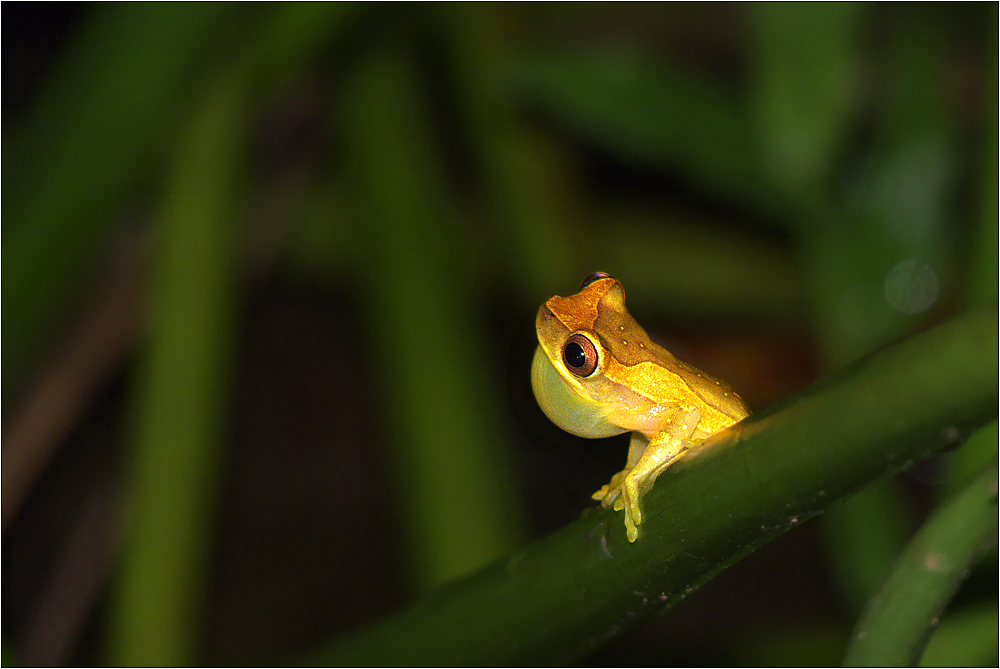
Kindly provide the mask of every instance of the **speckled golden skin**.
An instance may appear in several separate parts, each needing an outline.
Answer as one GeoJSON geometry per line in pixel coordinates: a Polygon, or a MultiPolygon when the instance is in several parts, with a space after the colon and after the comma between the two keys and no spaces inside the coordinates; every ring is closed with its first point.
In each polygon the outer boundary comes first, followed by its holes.
{"type": "Polygon", "coordinates": [[[750,412],[741,399],[727,384],[674,357],[671,353],[651,340],[626,309],[624,289],[620,282],[608,276],[593,281],[570,297],[553,296],[540,307],[535,323],[539,344],[532,366],[532,383],[535,396],[546,415],[562,429],[587,438],[600,438],[629,431],[633,433],[627,465],[593,496],[605,506],[624,511],[629,541],[636,540],[642,517],[640,502],[659,474],[679,459],[690,446],[745,418],[750,412]],[[573,334],[581,334],[593,343],[599,360],[596,369],[584,378],[576,375],[567,367],[562,348],[573,334]]]}

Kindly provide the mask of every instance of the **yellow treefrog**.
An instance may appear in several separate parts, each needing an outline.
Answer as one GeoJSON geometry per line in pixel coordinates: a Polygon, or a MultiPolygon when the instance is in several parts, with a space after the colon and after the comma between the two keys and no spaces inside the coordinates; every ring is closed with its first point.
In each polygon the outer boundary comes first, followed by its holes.
{"type": "Polygon", "coordinates": [[[534,355],[531,378],[535,397],[548,418],[563,430],[587,438],[601,438],[632,431],[626,467],[592,496],[606,507],[624,511],[628,540],[635,542],[642,519],[641,501],[658,476],[695,444],[745,418],[750,413],[743,401],[727,384],[674,357],[669,351],[652,341],[626,309],[623,284],[601,271],[586,278],[575,295],[552,297],[541,306],[535,322],[539,344],[534,355]]]}

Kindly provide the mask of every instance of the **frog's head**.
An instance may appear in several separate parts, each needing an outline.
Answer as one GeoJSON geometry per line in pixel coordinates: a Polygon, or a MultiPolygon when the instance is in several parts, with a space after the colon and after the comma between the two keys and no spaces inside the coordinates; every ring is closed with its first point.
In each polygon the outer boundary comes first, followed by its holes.
{"type": "Polygon", "coordinates": [[[630,390],[620,377],[622,366],[611,347],[618,343],[609,333],[614,330],[625,334],[623,339],[648,341],[646,334],[630,316],[625,307],[625,293],[621,283],[602,271],[585,278],[578,293],[568,297],[555,296],[546,301],[539,310],[536,320],[536,330],[539,343],[532,366],[532,386],[539,404],[548,417],[561,428],[576,435],[593,438],[609,436],[627,431],[608,419],[617,404],[632,400],[630,390]]]}

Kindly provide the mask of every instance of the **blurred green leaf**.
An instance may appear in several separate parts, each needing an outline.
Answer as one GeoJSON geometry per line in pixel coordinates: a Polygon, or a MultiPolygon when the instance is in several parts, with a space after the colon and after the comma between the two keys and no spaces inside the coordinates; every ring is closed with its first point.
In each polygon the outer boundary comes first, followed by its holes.
{"type": "MultiPolygon", "coordinates": [[[[954,113],[939,102],[947,64],[940,27],[924,19],[907,17],[890,23],[889,86],[869,154],[863,155],[854,170],[841,176],[838,193],[829,178],[805,199],[810,203],[802,211],[804,266],[809,270],[816,325],[826,364],[832,370],[914,329],[950,288],[952,236],[947,212],[953,197],[957,165],[957,151],[954,113]]],[[[823,174],[837,177],[826,166],[823,174]]]]}
{"type": "Polygon", "coordinates": [[[755,172],[747,126],[734,98],[707,79],[676,70],[664,63],[654,64],[636,50],[602,50],[535,54],[524,58],[515,71],[514,79],[522,96],[528,103],[539,107],[598,145],[641,164],[674,170],[705,191],[726,199],[739,198],[753,202],[768,201],[755,172]]]}
{"type": "Polygon", "coordinates": [[[839,251],[818,266],[829,271],[827,280],[837,294],[829,298],[835,303],[826,305],[826,347],[834,364],[848,360],[915,328],[923,314],[952,289],[953,270],[950,263],[954,243],[952,202],[957,181],[958,153],[955,113],[942,102],[941,88],[945,85],[948,62],[941,28],[918,18],[897,21],[893,31],[885,109],[873,150],[857,172],[845,184],[846,221],[836,229],[828,229],[816,245],[821,249],[824,244],[839,251]]]}
{"type": "Polygon", "coordinates": [[[196,3],[122,4],[98,5],[57,64],[25,128],[14,130],[4,151],[3,302],[3,386],[6,403],[28,371],[69,304],[69,299],[99,256],[96,251],[122,198],[151,168],[143,163],[161,142],[183,102],[185,90],[220,27],[240,8],[235,4],[196,3]]]}
{"type": "Polygon", "coordinates": [[[2,641],[2,650],[0,650],[0,654],[2,654],[2,667],[14,667],[19,666],[13,646],[9,640],[5,638],[2,641]]]}
{"type": "Polygon", "coordinates": [[[844,666],[915,666],[923,653],[925,645],[942,612],[977,559],[990,547],[997,543],[998,521],[998,469],[995,461],[980,476],[955,497],[940,505],[911,540],[876,594],[872,597],[856,626],[844,659],[844,666]]]}
{"type": "Polygon", "coordinates": [[[590,251],[594,268],[601,268],[622,279],[628,289],[629,303],[688,315],[715,316],[732,315],[780,318],[794,314],[804,298],[790,260],[769,246],[733,233],[719,231],[699,220],[677,214],[661,217],[630,213],[623,210],[610,215],[590,251]]]}
{"type": "Polygon", "coordinates": [[[751,110],[756,141],[766,178],[772,187],[794,200],[815,198],[819,189],[829,180],[834,161],[852,122],[860,53],[859,48],[865,8],[862,3],[773,3],[762,2],[749,5],[753,54],[752,63],[751,110]]]}
{"type": "Polygon", "coordinates": [[[920,667],[951,667],[994,666],[998,664],[997,631],[1000,626],[1000,617],[996,603],[965,611],[946,614],[930,638],[919,663],[920,667]]]}
{"type": "Polygon", "coordinates": [[[975,426],[997,415],[998,326],[996,310],[968,314],[874,354],[842,373],[750,418],[710,440],[690,458],[666,471],[646,498],[647,513],[638,542],[628,544],[620,513],[596,508],[560,531],[458,583],[431,594],[411,608],[310,658],[320,665],[452,665],[568,663],[589,653],[663,608],[683,600],[720,571],[779,534],[802,523],[872,479],[898,469],[947,445],[940,435],[944,426],[975,426]]]}
{"type": "Polygon", "coordinates": [[[991,36],[986,47],[982,119],[981,123],[979,192],[975,239],[972,249],[972,259],[968,302],[972,306],[986,306],[997,303],[1000,283],[998,279],[998,255],[997,250],[1000,246],[1000,234],[997,223],[1000,218],[1000,184],[998,149],[1000,138],[998,134],[998,62],[1000,55],[998,51],[997,8],[992,6],[991,36]]]}
{"type": "Polygon", "coordinates": [[[754,630],[738,643],[736,656],[740,665],[756,667],[810,667],[835,666],[842,656],[849,633],[848,629],[833,625],[805,625],[792,623],[768,630],[754,630]]]}
{"type": "Polygon", "coordinates": [[[362,64],[347,94],[348,148],[354,169],[352,177],[366,229],[364,273],[372,332],[389,402],[382,405],[389,431],[409,534],[415,580],[422,589],[460,576],[512,550],[518,544],[520,512],[500,431],[497,394],[482,361],[490,355],[483,336],[468,320],[464,304],[477,294],[461,271],[458,221],[431,138],[427,113],[408,54],[397,48],[380,50],[362,64]]]}
{"type": "Polygon", "coordinates": [[[915,525],[899,481],[890,479],[874,482],[844,502],[829,509],[823,521],[823,533],[835,582],[843,603],[852,614],[860,610],[874,592],[905,545],[915,525]]]}
{"type": "Polygon", "coordinates": [[[960,448],[948,454],[948,463],[950,470],[947,483],[945,487],[945,496],[953,496],[969,484],[997,454],[997,446],[1000,441],[1000,432],[997,421],[993,421],[979,429],[968,438],[960,448]]]}
{"type": "Polygon", "coordinates": [[[152,300],[149,350],[136,382],[136,400],[127,485],[127,540],[113,604],[110,649],[112,663],[125,666],[184,665],[193,664],[209,534],[216,491],[216,464],[221,452],[235,311],[237,237],[235,223],[247,124],[248,72],[232,66],[208,78],[181,133],[158,219],[158,265],[152,300]]]}
{"type": "Polygon", "coordinates": [[[259,55],[265,78],[270,84],[278,83],[300,71],[322,46],[337,43],[332,38],[339,33],[358,10],[358,4],[351,2],[291,2],[277,4],[268,16],[262,27],[259,38],[253,46],[259,55]]]}
{"type": "Polygon", "coordinates": [[[335,281],[346,276],[357,276],[361,271],[365,262],[362,252],[364,241],[364,231],[358,223],[357,215],[351,208],[351,198],[342,182],[324,181],[306,200],[283,241],[282,260],[286,261],[293,272],[301,272],[310,277],[335,281]]]}
{"type": "MultiPolygon", "coordinates": [[[[849,177],[844,188],[845,210],[815,216],[816,227],[806,231],[818,330],[828,366],[837,367],[918,326],[923,312],[933,306],[947,286],[952,235],[946,213],[954,186],[957,166],[953,115],[940,101],[947,58],[940,29],[923,19],[905,16],[892,24],[888,92],[874,148],[859,171],[849,177]]],[[[887,481],[878,483],[830,513],[824,522],[834,571],[847,605],[858,606],[871,595],[904,544],[912,522],[905,514],[906,504],[899,486],[887,481]]]]}
{"type": "Polygon", "coordinates": [[[530,132],[515,116],[515,109],[505,87],[506,65],[512,57],[509,51],[509,5],[490,3],[448,3],[434,6],[442,16],[455,69],[458,99],[470,127],[469,137],[475,144],[487,188],[485,210],[494,218],[492,228],[505,254],[490,254],[505,256],[505,278],[520,286],[524,295],[533,301],[545,299],[552,287],[585,276],[589,270],[580,262],[578,245],[569,220],[569,197],[566,191],[565,162],[554,147],[540,134],[530,132]]]}

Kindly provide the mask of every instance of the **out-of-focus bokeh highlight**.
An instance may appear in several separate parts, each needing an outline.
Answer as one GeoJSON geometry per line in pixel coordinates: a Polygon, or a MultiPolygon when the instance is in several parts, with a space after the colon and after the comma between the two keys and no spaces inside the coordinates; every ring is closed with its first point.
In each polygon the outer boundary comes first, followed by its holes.
{"type": "MultiPolygon", "coordinates": [[[[996,305],[998,290],[997,4],[349,4],[126,3],[101,5],[4,3],[2,153],[3,664],[281,664],[361,627],[573,520],[624,461],[627,439],[587,441],[560,432],[536,409],[528,381],[535,310],[546,297],[573,293],[583,276],[601,269],[623,280],[633,316],[676,355],[730,382],[758,410],[885,345],[973,307],[996,305]]],[[[599,665],[829,665],[838,663],[860,609],[927,511],[997,455],[996,423],[955,450],[877,484],[739,563],[681,605],[591,657],[599,665]]],[[[970,575],[930,641],[926,664],[996,664],[997,554],[995,548],[970,575]]]]}

